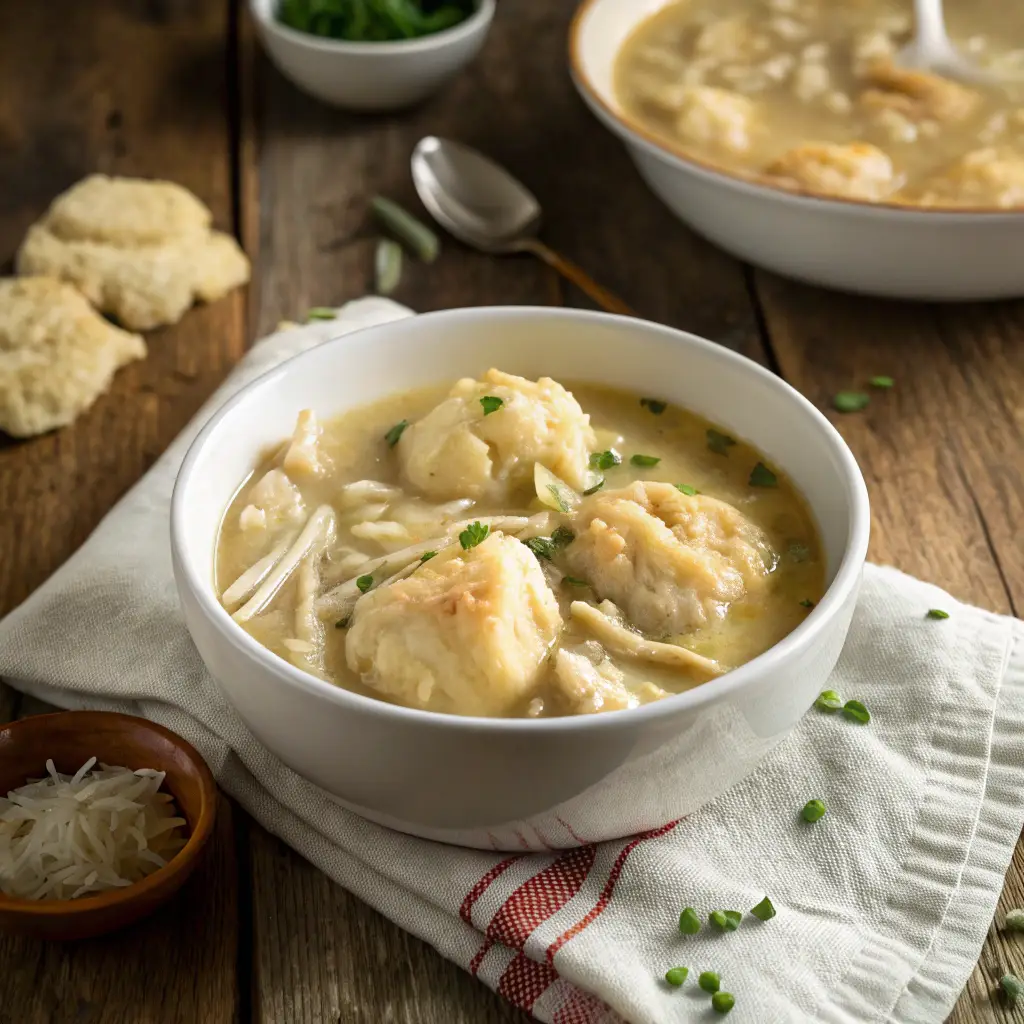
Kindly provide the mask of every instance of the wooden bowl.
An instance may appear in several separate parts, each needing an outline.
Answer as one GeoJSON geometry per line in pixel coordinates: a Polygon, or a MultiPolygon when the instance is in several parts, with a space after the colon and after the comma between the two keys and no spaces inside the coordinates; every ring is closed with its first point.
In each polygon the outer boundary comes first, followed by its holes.
{"type": "Polygon", "coordinates": [[[217,790],[211,772],[197,751],[185,740],[161,726],[141,718],[116,713],[83,711],[71,711],[32,717],[0,727],[0,791],[2,795],[31,779],[45,776],[45,761],[51,757],[59,773],[74,773],[93,755],[104,763],[136,769],[151,768],[167,773],[162,788],[172,795],[180,815],[187,820],[188,839],[185,846],[163,867],[130,886],[72,900],[28,900],[0,894],[0,929],[48,940],[73,940],[103,934],[135,922],[148,915],[172,897],[192,873],[211,834],[215,817],[217,790]]]}

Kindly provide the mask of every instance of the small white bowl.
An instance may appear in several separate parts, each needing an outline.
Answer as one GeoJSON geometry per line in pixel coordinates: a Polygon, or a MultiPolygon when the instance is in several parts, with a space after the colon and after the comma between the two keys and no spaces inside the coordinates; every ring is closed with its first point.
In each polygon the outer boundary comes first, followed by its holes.
{"type": "Polygon", "coordinates": [[[955,210],[915,209],[897,204],[823,198],[749,181],[695,158],[661,140],[633,121],[617,100],[613,86],[613,66],[623,44],[640,22],[672,0],[583,0],[570,30],[569,57],[574,84],[594,114],[624,142],[643,179],[678,217],[702,235],[742,259],[799,280],[853,292],[890,297],[934,301],[992,299],[1024,296],[1024,211],[989,208],[955,210]]]}
{"type": "Polygon", "coordinates": [[[204,662],[258,740],[290,767],[366,818],[406,832],[459,845],[504,849],[564,847],[632,834],[686,816],[749,774],[808,710],[835,665],[849,628],[867,549],[870,516],[866,488],[854,458],[838,433],[815,407],[774,374],[725,348],[670,328],[638,320],[575,310],[526,307],[464,309],[428,314],[370,328],[307,351],[247,386],[215,415],[192,444],[175,485],[171,515],[173,565],[188,627],[204,662]],[[737,436],[749,439],[803,491],[819,527],[826,556],[828,591],[802,624],[775,647],[734,671],[687,692],[633,710],[542,720],[469,718],[407,709],[353,693],[306,674],[262,647],[235,623],[219,602],[212,576],[218,527],[233,495],[265,449],[290,433],[299,410],[310,407],[326,418],[400,390],[484,372],[491,365],[521,375],[610,384],[657,396],[710,418],[737,436]]]}
{"type": "Polygon", "coordinates": [[[477,55],[486,37],[496,10],[496,0],[477,0],[477,10],[464,21],[447,30],[414,39],[388,42],[351,42],[329,39],[290,29],[275,18],[278,0],[250,0],[250,8],[263,44],[273,63],[295,85],[323,102],[354,111],[377,112],[395,110],[414,105],[437,91],[477,55]]]}

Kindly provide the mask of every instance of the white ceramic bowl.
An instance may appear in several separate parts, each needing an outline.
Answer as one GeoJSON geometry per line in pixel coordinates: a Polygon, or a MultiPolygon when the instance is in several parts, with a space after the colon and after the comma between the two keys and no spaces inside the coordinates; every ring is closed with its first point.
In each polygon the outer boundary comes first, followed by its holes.
{"type": "Polygon", "coordinates": [[[650,322],[574,310],[520,307],[463,309],[423,315],[363,330],[300,355],[246,387],[212,418],[192,445],[178,476],[172,504],[172,547],[175,573],[188,627],[206,665],[255,736],[284,762],[359,814],[402,831],[462,845],[506,849],[539,848],[619,837],[661,825],[692,812],[750,773],[811,706],[838,658],[848,630],[868,544],[869,510],[865,485],[851,452],[823,415],[781,379],[751,361],[708,341],[650,322]],[[805,494],[821,532],[827,559],[828,593],[802,624],[777,646],[749,663],[691,691],[630,711],[545,720],[464,718],[406,709],[352,693],[312,677],[267,651],[236,625],[219,603],[213,585],[214,548],[220,521],[238,485],[256,465],[260,451],[291,433],[297,412],[309,406],[327,417],[402,389],[483,372],[492,365],[522,375],[613,384],[690,408],[756,444],[805,494]]]}
{"type": "Polygon", "coordinates": [[[790,277],[843,290],[883,296],[937,301],[1005,298],[1024,295],[1024,210],[917,210],[893,204],[822,198],[746,181],[676,150],[638,125],[623,110],[613,91],[613,67],[622,44],[643,19],[673,0],[583,0],[570,31],[570,65],[577,89],[596,116],[623,140],[643,179],[682,221],[732,254],[790,277]]]}
{"type": "Polygon", "coordinates": [[[274,65],[299,88],[326,103],[354,111],[390,111],[414,105],[437,91],[477,55],[486,37],[496,9],[496,0],[478,0],[475,13],[451,29],[415,39],[390,42],[350,42],[327,39],[291,29],[275,18],[278,0],[250,0],[250,7],[262,42],[274,65]]]}

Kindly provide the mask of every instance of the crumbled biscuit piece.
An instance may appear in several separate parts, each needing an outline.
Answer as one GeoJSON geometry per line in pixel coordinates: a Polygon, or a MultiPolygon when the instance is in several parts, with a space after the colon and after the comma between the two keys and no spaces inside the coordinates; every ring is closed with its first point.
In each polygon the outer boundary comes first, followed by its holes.
{"type": "Polygon", "coordinates": [[[131,361],[146,357],[145,343],[139,335],[126,332],[103,320],[75,288],[52,277],[0,278],[0,429],[14,437],[27,437],[69,424],[107,389],[116,370],[131,361]]]}
{"type": "Polygon", "coordinates": [[[855,142],[850,144],[806,143],[789,150],[767,167],[765,173],[770,176],[815,193],[850,198],[880,200],[890,194],[899,184],[892,162],[886,153],[871,144],[855,142]]]}
{"type": "Polygon", "coordinates": [[[143,330],[178,321],[195,300],[213,301],[249,279],[249,261],[232,237],[209,229],[209,211],[187,191],[166,183],[92,176],[56,199],[45,218],[29,230],[16,259],[19,274],[43,274],[71,282],[98,308],[131,329],[143,330]]]}
{"type": "Polygon", "coordinates": [[[1011,149],[990,147],[972,151],[965,155],[940,173],[926,180],[915,191],[913,196],[916,203],[928,206],[995,207],[1007,209],[1024,207],[1024,157],[1011,149]]]}
{"type": "Polygon", "coordinates": [[[977,108],[981,98],[978,92],[950,79],[927,72],[902,68],[887,62],[879,62],[870,68],[867,78],[874,87],[866,90],[860,97],[860,105],[870,113],[891,110],[914,121],[934,120],[943,124],[956,123],[970,116],[977,108]]]}

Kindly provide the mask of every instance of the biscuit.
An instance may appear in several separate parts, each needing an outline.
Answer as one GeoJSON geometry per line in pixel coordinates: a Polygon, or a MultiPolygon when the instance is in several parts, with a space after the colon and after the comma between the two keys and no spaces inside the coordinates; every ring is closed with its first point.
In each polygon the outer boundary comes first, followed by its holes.
{"type": "Polygon", "coordinates": [[[249,261],[232,237],[209,229],[209,211],[188,192],[168,183],[91,176],[56,199],[44,219],[30,229],[17,255],[17,273],[54,276],[74,284],[96,307],[114,317],[128,329],[142,330],[177,322],[196,300],[213,301],[249,279],[249,261]]]}
{"type": "Polygon", "coordinates": [[[27,437],[69,424],[107,389],[116,370],[131,361],[146,357],[146,346],[141,336],[119,329],[103,319],[74,287],[50,277],[0,278],[0,429],[13,437],[27,437]]]}

